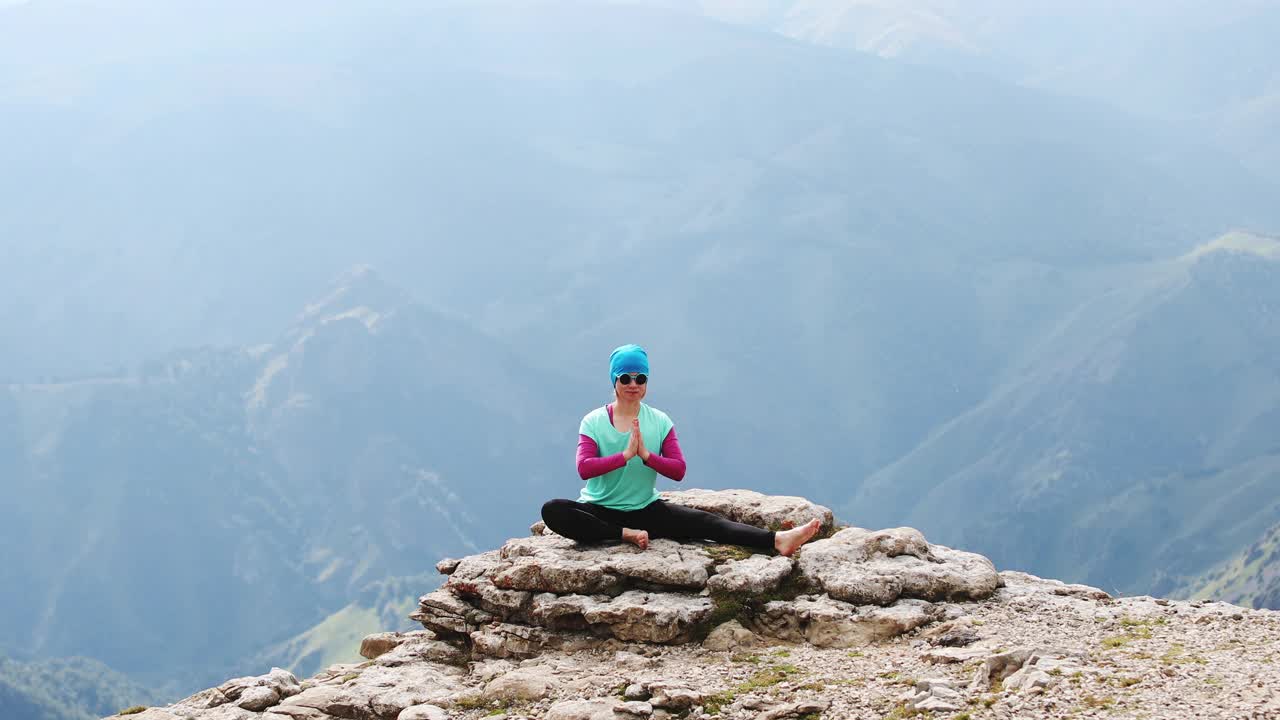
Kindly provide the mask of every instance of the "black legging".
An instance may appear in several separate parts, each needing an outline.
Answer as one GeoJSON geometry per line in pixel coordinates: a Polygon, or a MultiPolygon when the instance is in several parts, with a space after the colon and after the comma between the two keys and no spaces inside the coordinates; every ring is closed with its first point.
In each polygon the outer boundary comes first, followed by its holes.
{"type": "Polygon", "coordinates": [[[725,543],[770,549],[774,548],[774,532],[749,525],[732,521],[716,514],[658,500],[637,511],[620,511],[595,504],[563,499],[555,499],[544,503],[541,514],[546,526],[558,534],[585,543],[621,540],[623,527],[647,531],[654,538],[685,539],[702,539],[725,543]]]}

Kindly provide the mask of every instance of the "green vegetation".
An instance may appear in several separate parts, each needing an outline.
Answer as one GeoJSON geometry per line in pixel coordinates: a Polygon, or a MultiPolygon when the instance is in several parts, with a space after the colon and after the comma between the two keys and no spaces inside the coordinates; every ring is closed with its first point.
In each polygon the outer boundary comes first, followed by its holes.
{"type": "Polygon", "coordinates": [[[925,713],[910,707],[905,703],[899,703],[886,715],[884,716],[883,720],[902,720],[906,718],[916,717],[925,713]]]}
{"type": "Polygon", "coordinates": [[[709,544],[703,548],[705,553],[719,564],[730,560],[743,560],[752,556],[756,552],[749,548],[742,546],[726,544],[709,544]]]}
{"type": "Polygon", "coordinates": [[[719,692],[705,699],[703,703],[705,709],[712,714],[717,714],[740,694],[753,692],[771,687],[791,677],[804,674],[804,671],[791,664],[769,665],[758,671],[750,678],[731,689],[719,692]]]}
{"type": "Polygon", "coordinates": [[[793,572],[778,585],[777,589],[756,595],[742,592],[711,592],[710,597],[713,604],[713,610],[709,619],[700,629],[696,639],[703,640],[712,629],[725,622],[736,619],[744,623],[748,620],[753,609],[757,609],[769,602],[781,600],[792,600],[809,590],[797,572],[793,572]]]}
{"type": "MultiPolygon", "coordinates": [[[[372,607],[362,607],[353,603],[332,614],[311,628],[274,649],[272,653],[280,666],[300,676],[309,676],[321,668],[340,663],[353,663],[364,659],[358,653],[361,641],[365,636],[384,630],[380,613],[372,607]]],[[[411,607],[404,607],[404,615],[411,611],[411,607]]]]}
{"type": "Polygon", "coordinates": [[[1210,599],[1221,600],[1255,608],[1280,608],[1280,574],[1268,571],[1280,564],[1280,523],[1267,528],[1258,539],[1201,576],[1175,591],[1174,596],[1205,600],[1210,599]]]}
{"type": "Polygon", "coordinates": [[[1085,695],[1081,700],[1083,707],[1091,709],[1107,709],[1115,704],[1115,699],[1109,696],[1099,697],[1091,695],[1085,695]]]}
{"type": "Polygon", "coordinates": [[[92,720],[114,714],[136,714],[162,702],[162,698],[102,664],[85,658],[75,658],[26,663],[0,658],[0,717],[39,720],[92,720]]]}
{"type": "Polygon", "coordinates": [[[1207,660],[1199,655],[1191,654],[1187,654],[1183,645],[1179,644],[1173,644],[1160,658],[1160,662],[1167,664],[1207,664],[1207,660]]]}

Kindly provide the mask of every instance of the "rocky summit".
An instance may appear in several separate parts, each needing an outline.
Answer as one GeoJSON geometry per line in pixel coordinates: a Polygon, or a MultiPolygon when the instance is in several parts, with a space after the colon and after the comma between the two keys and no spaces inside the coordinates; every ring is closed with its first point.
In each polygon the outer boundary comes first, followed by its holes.
{"type": "Polygon", "coordinates": [[[1280,718],[1280,611],[1250,610],[1222,603],[1176,602],[1147,597],[1115,598],[1099,589],[997,569],[980,555],[931,544],[914,528],[872,530],[837,525],[830,510],[797,497],[779,497],[738,490],[664,493],[664,499],[763,527],[782,529],[818,519],[823,529],[792,558],[710,543],[654,539],[645,552],[629,544],[582,546],[534,524],[530,536],[510,540],[498,549],[436,565],[447,578],[441,588],[422,597],[413,615],[424,631],[370,635],[361,644],[364,663],[333,666],[305,681],[277,668],[262,676],[235,679],[164,708],[134,709],[133,720],[423,720],[477,718],[583,720],[901,718],[919,715],[962,718],[1106,717],[1179,718],[1280,718]]]}

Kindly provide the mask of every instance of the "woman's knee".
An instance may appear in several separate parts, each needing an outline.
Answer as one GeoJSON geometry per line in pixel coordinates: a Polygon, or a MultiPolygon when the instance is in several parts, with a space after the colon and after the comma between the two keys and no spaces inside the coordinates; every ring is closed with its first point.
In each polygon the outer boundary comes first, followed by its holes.
{"type": "Polygon", "coordinates": [[[544,522],[549,526],[557,519],[563,517],[565,512],[573,508],[576,504],[574,501],[566,499],[553,499],[544,503],[541,509],[541,516],[544,522]]]}

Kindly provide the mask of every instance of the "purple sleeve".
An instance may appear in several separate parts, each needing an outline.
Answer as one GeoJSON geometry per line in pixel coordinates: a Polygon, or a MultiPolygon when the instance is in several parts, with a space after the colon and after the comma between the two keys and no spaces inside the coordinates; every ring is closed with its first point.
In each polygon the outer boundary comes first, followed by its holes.
{"type": "Polygon", "coordinates": [[[580,477],[585,480],[602,475],[622,467],[627,463],[621,452],[608,457],[599,457],[599,451],[598,446],[592,438],[586,435],[580,434],[579,439],[576,464],[580,477]]]}
{"type": "Polygon", "coordinates": [[[674,427],[672,427],[663,441],[660,454],[651,452],[649,459],[644,463],[664,476],[676,481],[682,481],[686,471],[686,463],[678,443],[674,427]]]}

